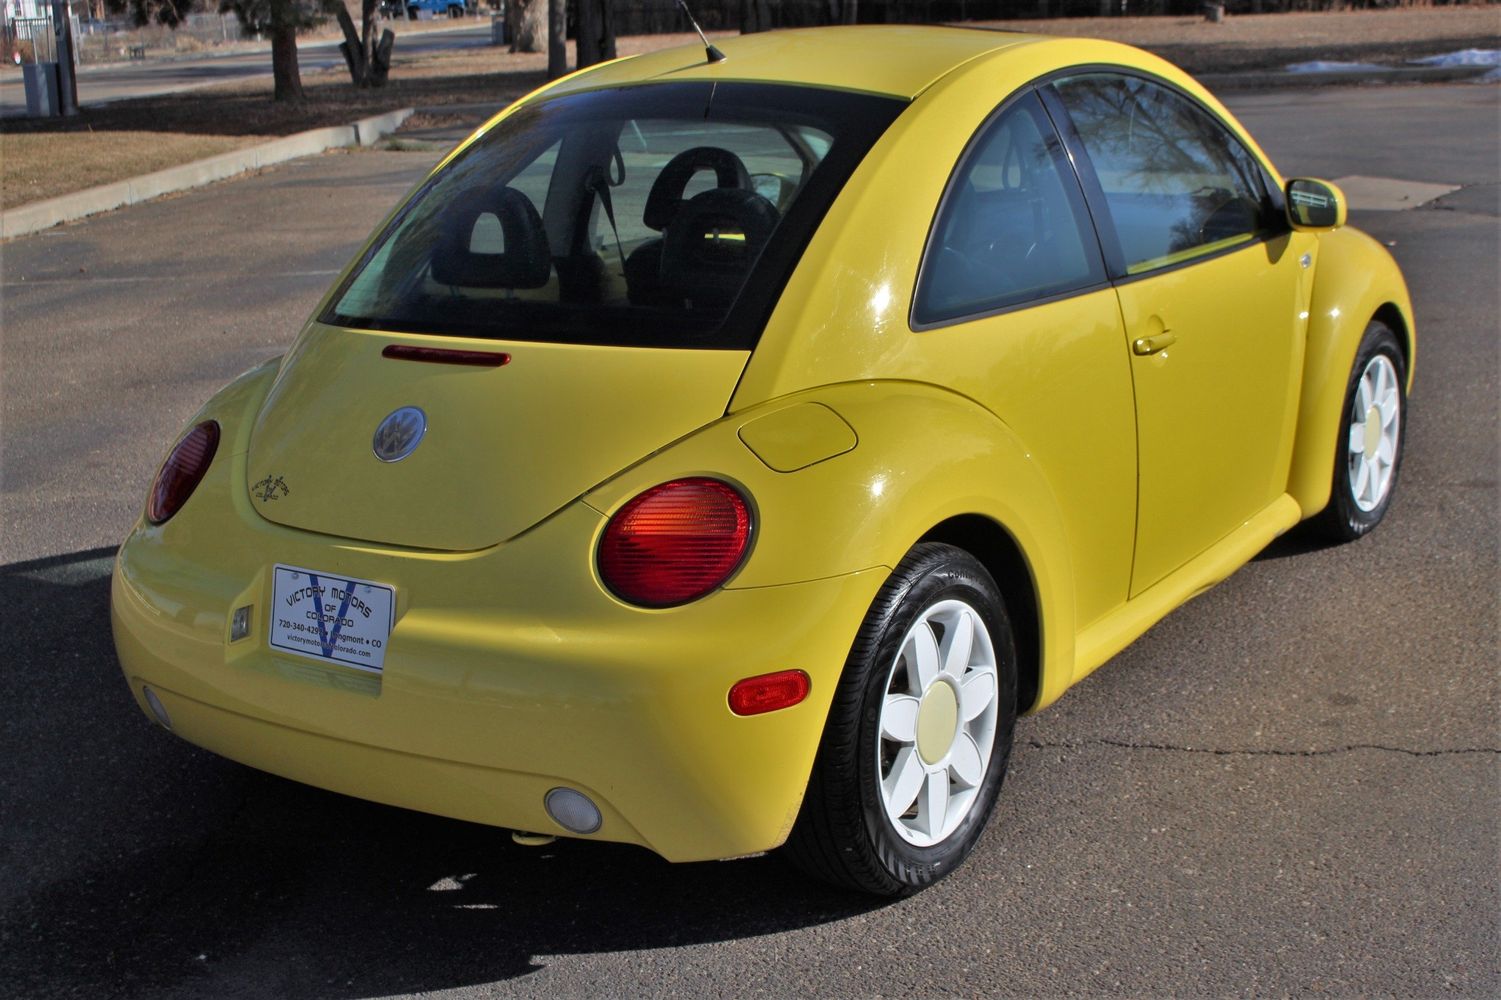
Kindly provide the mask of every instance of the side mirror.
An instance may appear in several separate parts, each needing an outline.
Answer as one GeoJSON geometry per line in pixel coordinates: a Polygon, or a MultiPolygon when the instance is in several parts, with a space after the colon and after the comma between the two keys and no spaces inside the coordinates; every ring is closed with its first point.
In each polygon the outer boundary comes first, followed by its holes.
{"type": "Polygon", "coordinates": [[[1285,188],[1287,215],[1294,229],[1306,231],[1333,229],[1345,224],[1347,215],[1346,198],[1337,186],[1327,181],[1305,178],[1295,178],[1288,181],[1285,188]]]}

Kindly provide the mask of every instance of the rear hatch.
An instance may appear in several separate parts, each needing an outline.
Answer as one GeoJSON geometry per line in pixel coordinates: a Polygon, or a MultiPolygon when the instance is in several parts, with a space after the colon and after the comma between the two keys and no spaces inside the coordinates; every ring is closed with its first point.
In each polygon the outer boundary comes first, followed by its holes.
{"type": "Polygon", "coordinates": [[[749,356],[746,351],[663,349],[423,338],[357,332],[316,324],[307,329],[285,362],[256,420],[246,461],[251,505],[263,518],[286,526],[354,539],[426,549],[462,551],[483,548],[514,537],[617,472],[722,415],[749,356]],[[407,406],[423,410],[427,428],[416,448],[398,462],[381,461],[374,452],[376,429],[388,415],[407,406]],[[505,353],[511,360],[495,368],[383,358],[382,350],[392,343],[505,353]]]}

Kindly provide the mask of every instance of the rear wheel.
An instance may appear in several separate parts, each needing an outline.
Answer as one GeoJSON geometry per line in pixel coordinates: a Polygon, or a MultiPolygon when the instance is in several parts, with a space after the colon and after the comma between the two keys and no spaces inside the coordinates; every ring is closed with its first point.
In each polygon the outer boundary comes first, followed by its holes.
{"type": "Polygon", "coordinates": [[[1352,541],[1371,531],[1383,518],[1394,494],[1402,457],[1406,412],[1406,368],[1400,345],[1394,333],[1384,324],[1374,320],[1367,328],[1352,367],[1336,443],[1336,458],[1329,505],[1318,518],[1317,526],[1326,537],[1339,542],[1352,541]]]}
{"type": "Polygon", "coordinates": [[[946,875],[963,861],[979,838],[1002,783],[1012,743],[1015,717],[1016,657],[1010,625],[999,591],[987,571],[970,554],[951,546],[927,543],[915,547],[883,586],[856,639],[836,693],[805,800],[784,852],[793,863],[821,880],[888,897],[910,894],[946,875]]]}

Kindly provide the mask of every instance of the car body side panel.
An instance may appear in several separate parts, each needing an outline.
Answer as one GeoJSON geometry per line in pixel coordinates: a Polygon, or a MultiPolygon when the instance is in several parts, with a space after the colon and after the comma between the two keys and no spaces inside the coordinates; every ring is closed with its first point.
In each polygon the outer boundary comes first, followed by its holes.
{"type": "MultiPolygon", "coordinates": [[[[1000,102],[1049,68],[1048,60],[1034,57],[1052,42],[1010,49],[1003,59],[979,58],[933,86],[882,137],[836,201],[785,290],[730,405],[734,411],[817,385],[894,377],[947,386],[979,402],[1010,428],[1047,473],[1052,493],[1061,503],[1075,592],[1067,596],[1072,616],[1082,624],[1103,616],[1126,600],[1136,508],[1134,412],[1127,345],[1113,291],[1104,287],[1049,302],[914,333],[908,319],[924,244],[950,173],[972,136],[1000,102]]],[[[1082,44],[1069,54],[1098,59],[1115,48],[1082,44]]]]}
{"type": "Polygon", "coordinates": [[[1308,337],[1288,491],[1298,503],[1305,518],[1315,516],[1327,506],[1331,493],[1338,430],[1346,387],[1357,348],[1371,319],[1385,306],[1395,307],[1405,329],[1396,331],[1406,350],[1408,390],[1412,387],[1415,367],[1416,335],[1409,295],[1402,274],[1385,248],[1363,232],[1348,226],[1319,234],[1310,309],[1308,337]]]}
{"type": "MultiPolygon", "coordinates": [[[[717,475],[743,486],[756,507],[752,553],[727,587],[731,590],[777,586],[877,568],[887,571],[936,524],[961,515],[980,515],[1003,527],[1028,557],[1031,582],[1046,627],[1041,701],[1053,701],[1067,685],[1072,669],[1076,586],[1060,504],[1034,457],[1002,421],[969,399],[919,383],[877,382],[821,387],[769,405],[773,407],[818,402],[835,412],[856,432],[858,447],[791,473],[775,473],[738,440],[738,429],[762,416],[759,409],[733,415],[649,459],[589,494],[584,500],[607,517],[646,487],[680,476],[717,475]]],[[[860,620],[828,623],[851,642],[860,620]]]]}

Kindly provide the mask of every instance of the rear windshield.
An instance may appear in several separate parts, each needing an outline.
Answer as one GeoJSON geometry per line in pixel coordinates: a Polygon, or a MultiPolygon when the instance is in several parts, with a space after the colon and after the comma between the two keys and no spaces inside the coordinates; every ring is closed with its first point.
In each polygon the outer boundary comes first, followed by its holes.
{"type": "Polygon", "coordinates": [[[820,89],[758,84],[668,83],[572,94],[526,106],[503,120],[429,181],[393,220],[333,298],[321,321],[344,327],[515,340],[630,346],[751,348],[804,246],[849,175],[906,103],[891,98],[820,89]]]}

